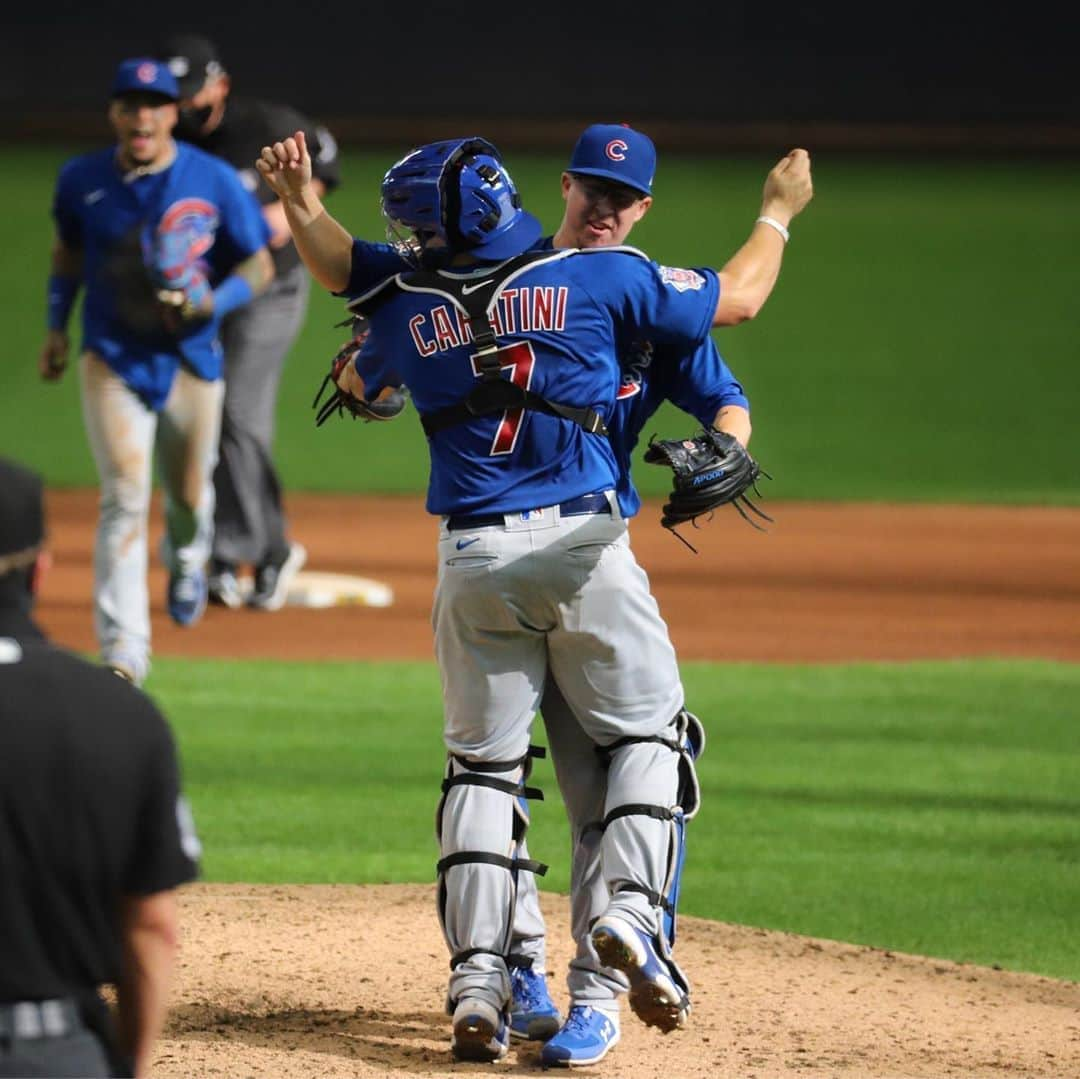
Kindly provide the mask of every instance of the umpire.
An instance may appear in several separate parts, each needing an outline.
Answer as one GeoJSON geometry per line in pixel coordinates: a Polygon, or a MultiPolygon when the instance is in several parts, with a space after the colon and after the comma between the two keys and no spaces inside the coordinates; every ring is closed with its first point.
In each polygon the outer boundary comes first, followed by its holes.
{"type": "Polygon", "coordinates": [[[51,645],[31,620],[32,601],[49,561],[44,549],[43,486],[37,474],[0,457],[0,1077],[147,1076],[155,1042],[164,1022],[179,930],[175,889],[196,876],[199,844],[180,790],[176,748],[167,723],[148,697],[115,674],[51,645]],[[106,984],[116,987],[115,1016],[97,990],[106,984]]]}
{"type": "Polygon", "coordinates": [[[337,143],[326,129],[311,122],[291,107],[232,95],[230,77],[213,42],[199,35],[179,34],[162,43],[156,51],[180,83],[181,111],[175,135],[232,164],[246,188],[258,198],[271,232],[270,248],[275,267],[275,281],[252,304],[227,316],[221,329],[225,353],[225,393],[219,460],[215,474],[216,505],[215,534],[209,582],[210,601],[233,609],[246,603],[261,610],[276,610],[284,604],[290,583],[307,558],[303,546],[288,539],[281,485],[272,457],[277,393],[286,357],[304,325],[310,293],[310,278],[297,253],[277,195],[261,182],[253,164],[263,146],[303,128],[312,148],[314,185],[321,195],[340,183],[337,143]],[[239,591],[238,570],[244,564],[254,569],[254,588],[247,598],[239,591]]]}

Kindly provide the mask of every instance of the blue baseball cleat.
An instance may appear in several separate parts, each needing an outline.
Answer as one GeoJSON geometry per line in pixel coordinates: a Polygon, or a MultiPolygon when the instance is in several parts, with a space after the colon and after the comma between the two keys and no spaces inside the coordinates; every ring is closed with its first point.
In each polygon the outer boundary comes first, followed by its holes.
{"type": "Polygon", "coordinates": [[[624,974],[630,981],[629,1003],[635,1014],[648,1025],[657,1027],[665,1033],[685,1027],[690,1008],[689,999],[676,981],[669,965],[656,950],[651,937],[621,917],[608,915],[597,920],[590,936],[601,963],[624,974]]]}
{"type": "Polygon", "coordinates": [[[541,1063],[545,1066],[585,1066],[599,1062],[619,1040],[620,1034],[617,1016],[613,1016],[590,1006],[572,1005],[566,1024],[542,1048],[540,1054],[541,1063]]]}
{"type": "Polygon", "coordinates": [[[453,1033],[451,1050],[455,1060],[466,1061],[493,1062],[501,1059],[508,1053],[509,1039],[508,1015],[486,1001],[478,998],[463,998],[456,1006],[453,1017],[453,1033]]]}
{"type": "Polygon", "coordinates": [[[546,1041],[560,1029],[561,1017],[558,1009],[549,996],[545,975],[523,966],[511,966],[509,969],[512,995],[510,1033],[514,1040],[546,1041]]]}
{"type": "Polygon", "coordinates": [[[208,586],[206,574],[200,569],[188,574],[177,572],[170,574],[168,585],[167,600],[168,613],[175,623],[187,628],[198,622],[206,609],[208,597],[208,586]]]}

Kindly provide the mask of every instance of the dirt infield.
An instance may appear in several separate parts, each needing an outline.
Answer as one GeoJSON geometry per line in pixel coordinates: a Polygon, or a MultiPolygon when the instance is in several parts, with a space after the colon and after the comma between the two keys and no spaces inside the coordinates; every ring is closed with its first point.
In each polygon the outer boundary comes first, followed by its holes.
{"type": "MultiPolygon", "coordinates": [[[[656,524],[659,509],[652,504],[633,525],[633,540],[682,659],[821,662],[988,656],[1039,657],[1080,662],[1080,510],[770,504],[778,524],[764,537],[726,513],[690,537],[701,553],[693,555],[656,524]]],[[[691,1028],[666,1037],[641,1026],[624,1006],[621,1043],[604,1062],[586,1072],[621,1079],[791,1079],[813,1075],[829,1079],[1074,1078],[1080,1074],[1080,985],[688,918],[680,922],[679,952],[695,987],[691,1028]]],[[[430,887],[261,887],[237,885],[196,885],[183,891],[184,939],[174,1006],[154,1070],[156,1076],[370,1077],[537,1074],[536,1046],[518,1048],[498,1067],[452,1064],[443,1001],[447,961],[430,887]]],[[[418,500],[293,496],[287,501],[294,535],[307,546],[313,570],[361,574],[390,584],[396,600],[389,608],[286,609],[273,614],[213,609],[193,631],[173,627],[164,611],[165,573],[155,563],[150,573],[155,654],[308,658],[431,658],[429,608],[434,579],[434,524],[418,500]]],[[[62,644],[93,652],[90,598],[95,496],[90,492],[48,493],[48,510],[55,561],[38,609],[42,625],[62,644]]],[[[566,897],[544,893],[553,997],[566,1007],[565,972],[570,946],[566,897]]],[[[160,507],[155,506],[151,541],[161,535],[160,507]]]]}
{"type": "MultiPolygon", "coordinates": [[[[1025,656],[1080,661],[1080,509],[770,503],[776,522],[768,536],[753,531],[731,510],[699,529],[684,531],[700,552],[695,556],[658,525],[659,507],[649,504],[631,526],[635,550],[650,579],[680,658],[697,660],[825,662],[979,656],[1025,656]]],[[[396,597],[391,608],[288,609],[272,614],[211,608],[194,631],[170,623],[164,608],[165,573],[153,559],[150,576],[154,647],[157,654],[216,657],[347,658],[432,658],[428,616],[435,577],[435,525],[418,500],[292,495],[287,504],[294,536],[308,548],[311,570],[361,574],[390,584],[396,597]]],[[[49,493],[47,508],[56,567],[47,581],[40,608],[41,621],[56,640],[76,648],[94,651],[90,599],[95,495],[91,492],[49,493]]],[[[150,534],[154,550],[161,534],[161,512],[156,505],[150,534]]]]}

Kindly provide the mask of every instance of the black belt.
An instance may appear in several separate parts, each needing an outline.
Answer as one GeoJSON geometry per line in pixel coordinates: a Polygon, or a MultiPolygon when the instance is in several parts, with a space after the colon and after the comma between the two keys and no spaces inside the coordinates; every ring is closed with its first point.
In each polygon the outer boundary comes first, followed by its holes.
{"type": "MultiPolygon", "coordinates": [[[[562,517],[611,513],[611,507],[607,495],[603,493],[590,493],[560,504],[558,508],[562,517]]],[[[453,515],[447,518],[446,526],[448,530],[454,531],[504,525],[507,514],[489,514],[485,515],[453,515]]]]}
{"type": "Polygon", "coordinates": [[[83,1027],[80,1009],[73,999],[64,998],[50,1000],[17,1002],[0,1004],[0,1038],[12,1040],[29,1040],[66,1037],[83,1027]]]}

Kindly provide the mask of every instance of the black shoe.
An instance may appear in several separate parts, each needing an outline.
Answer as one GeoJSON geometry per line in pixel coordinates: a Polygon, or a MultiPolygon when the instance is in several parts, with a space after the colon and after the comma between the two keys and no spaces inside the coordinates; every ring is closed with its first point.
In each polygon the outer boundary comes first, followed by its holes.
{"type": "Polygon", "coordinates": [[[280,609],[285,603],[289,588],[296,575],[306,562],[307,553],[304,547],[298,543],[292,542],[283,558],[265,563],[256,569],[253,589],[248,601],[249,606],[262,610],[273,611],[280,609]]]}

